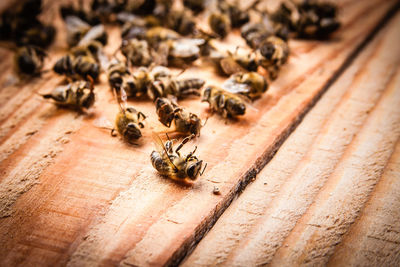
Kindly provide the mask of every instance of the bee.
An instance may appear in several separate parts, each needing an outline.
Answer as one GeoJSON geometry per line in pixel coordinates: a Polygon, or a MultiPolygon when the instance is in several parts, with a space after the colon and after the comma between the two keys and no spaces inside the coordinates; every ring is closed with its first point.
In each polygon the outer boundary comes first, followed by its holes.
{"type": "Polygon", "coordinates": [[[146,40],[130,39],[128,40],[124,40],[122,41],[121,50],[122,54],[126,57],[127,61],[128,62],[132,65],[139,66],[149,66],[152,62],[151,50],[146,40]]]}
{"type": "Polygon", "coordinates": [[[39,75],[43,66],[44,58],[47,56],[44,50],[38,47],[34,46],[23,46],[18,49],[15,55],[15,63],[18,73],[32,75],[32,76],[39,75]]]}
{"type": "Polygon", "coordinates": [[[200,118],[196,114],[189,112],[182,108],[178,106],[175,102],[170,100],[166,98],[157,98],[155,103],[156,107],[156,112],[159,118],[159,121],[164,125],[169,128],[171,127],[171,123],[174,122],[175,129],[172,131],[185,135],[189,135],[200,136],[200,130],[203,125],[200,118]]]}
{"type": "Polygon", "coordinates": [[[262,43],[257,51],[257,55],[258,64],[263,67],[267,70],[271,79],[276,79],[278,75],[280,69],[282,65],[283,65],[287,62],[289,55],[289,48],[287,42],[278,37],[274,36],[270,36],[262,43]]]}
{"type": "Polygon", "coordinates": [[[182,67],[184,68],[199,58],[201,50],[200,47],[205,43],[205,39],[195,39],[183,38],[178,40],[167,40],[166,43],[167,44],[168,64],[169,65],[177,67],[182,67]]]}
{"type": "Polygon", "coordinates": [[[108,37],[103,25],[99,24],[95,26],[92,26],[79,18],[74,16],[69,16],[65,19],[67,30],[67,44],[71,47],[78,45],[82,45],[88,43],[92,41],[99,41],[102,45],[106,45],[108,37]]]}
{"type": "Polygon", "coordinates": [[[38,24],[22,32],[15,37],[17,37],[16,42],[19,45],[32,45],[44,48],[47,47],[53,42],[56,32],[55,28],[53,26],[49,25],[38,24]]]}
{"type": "Polygon", "coordinates": [[[259,48],[260,44],[267,38],[273,35],[277,36],[284,40],[288,39],[289,32],[289,28],[284,24],[275,22],[270,19],[268,15],[264,15],[262,20],[260,22],[252,23],[248,23],[244,25],[241,29],[241,36],[245,39],[247,44],[252,48],[255,49],[259,48]]]}
{"type": "Polygon", "coordinates": [[[326,38],[340,27],[341,23],[337,18],[337,6],[333,3],[305,0],[298,3],[293,3],[289,2],[281,3],[280,7],[270,16],[273,20],[287,25],[298,37],[307,38],[323,39],[326,38]]]}
{"type": "Polygon", "coordinates": [[[181,10],[174,10],[170,11],[163,21],[165,22],[166,26],[167,27],[174,30],[179,33],[183,35],[186,35],[194,33],[196,24],[193,15],[191,11],[185,8],[181,10]]]}
{"type": "MultiPolygon", "coordinates": [[[[244,10],[240,9],[240,5],[238,1],[236,0],[232,3],[225,0],[220,0],[217,5],[219,10],[223,13],[228,15],[232,28],[236,28],[248,22],[250,18],[248,12],[248,10],[244,10]]],[[[256,1],[250,6],[255,6],[260,1],[256,1]]]]}
{"type": "Polygon", "coordinates": [[[196,151],[197,147],[194,148],[194,150],[186,155],[181,155],[179,151],[193,136],[186,137],[183,140],[174,151],[173,148],[173,142],[169,140],[165,142],[165,145],[157,134],[153,133],[153,139],[157,149],[152,152],[150,158],[153,166],[160,174],[169,178],[176,181],[185,183],[190,184],[197,179],[198,176],[203,174],[207,165],[201,170],[203,161],[198,159],[194,154],[196,151]]]}
{"type": "Polygon", "coordinates": [[[121,108],[115,119],[115,129],[113,129],[111,133],[114,137],[116,128],[116,130],[125,141],[132,144],[135,144],[135,141],[140,138],[142,134],[140,129],[144,128],[144,125],[142,121],[146,119],[146,116],[141,112],[132,107],[121,108]]]}
{"type": "Polygon", "coordinates": [[[130,91],[134,90],[135,85],[133,77],[130,72],[128,67],[123,63],[117,60],[113,60],[110,64],[107,71],[108,79],[110,85],[112,89],[117,89],[117,91],[121,88],[126,91],[130,92],[130,91]]]}
{"type": "MultiPolygon", "coordinates": [[[[89,12],[84,8],[82,0],[79,0],[79,4],[77,8],[71,3],[67,5],[61,5],[59,10],[62,18],[64,19],[62,20],[66,20],[67,17],[76,17],[85,22],[91,25],[97,25],[101,22],[100,17],[96,16],[94,12],[89,12]]],[[[97,1],[96,0],[92,2],[92,6],[97,1]]]]}
{"type": "Polygon", "coordinates": [[[89,109],[95,102],[95,98],[93,81],[89,76],[89,81],[76,81],[68,84],[68,85],[56,87],[50,94],[46,94],[42,95],[44,99],[53,99],[56,105],[73,109],[81,111],[85,109],[89,109]]]}
{"type": "Polygon", "coordinates": [[[230,92],[224,90],[215,86],[210,86],[205,89],[203,93],[202,102],[208,102],[212,111],[221,114],[224,118],[231,117],[236,117],[245,114],[246,109],[246,105],[244,100],[240,96],[230,92]]]}
{"type": "Polygon", "coordinates": [[[63,74],[73,79],[85,79],[89,76],[95,80],[97,79],[100,73],[100,66],[99,62],[101,53],[102,46],[100,42],[94,41],[88,42],[88,44],[72,48],[69,53],[58,60],[53,67],[54,71],[59,74],[63,74]]]}
{"type": "Polygon", "coordinates": [[[214,61],[217,65],[220,70],[223,74],[228,75],[252,71],[257,71],[258,65],[255,54],[246,52],[238,54],[238,47],[234,53],[228,51],[228,56],[217,57],[214,61]]]}
{"type": "Polygon", "coordinates": [[[163,27],[158,27],[152,27],[146,30],[144,38],[145,38],[152,47],[157,48],[160,43],[167,40],[177,40],[181,38],[182,38],[180,34],[173,30],[163,27]]]}
{"type": "Polygon", "coordinates": [[[249,72],[245,73],[240,73],[232,75],[221,87],[225,89],[230,92],[240,94],[252,100],[259,98],[268,88],[268,83],[264,77],[260,74],[256,72],[249,72]]]}
{"type": "Polygon", "coordinates": [[[178,98],[182,98],[191,95],[195,95],[200,96],[199,90],[202,88],[205,82],[204,80],[197,78],[190,78],[178,80],[176,77],[168,76],[170,77],[161,77],[155,78],[148,88],[147,93],[148,97],[153,100],[157,99],[159,97],[174,96],[178,98]]]}
{"type": "Polygon", "coordinates": [[[220,38],[225,38],[231,30],[231,23],[230,19],[228,15],[218,11],[211,13],[208,19],[208,23],[212,31],[217,34],[220,38]]]}

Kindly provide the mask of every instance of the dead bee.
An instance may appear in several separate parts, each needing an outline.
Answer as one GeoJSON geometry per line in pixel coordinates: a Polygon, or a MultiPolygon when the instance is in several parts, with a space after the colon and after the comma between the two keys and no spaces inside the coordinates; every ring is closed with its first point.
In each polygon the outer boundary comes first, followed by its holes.
{"type": "Polygon", "coordinates": [[[173,142],[170,140],[166,141],[165,146],[159,136],[153,133],[153,138],[157,149],[153,151],[150,158],[153,166],[160,174],[165,176],[176,181],[187,183],[191,183],[196,180],[198,176],[203,174],[206,167],[201,171],[203,161],[198,159],[194,154],[197,148],[197,147],[191,152],[184,156],[179,153],[179,151],[193,136],[186,137],[177,148],[173,152],[173,142]]]}
{"type": "MultiPolygon", "coordinates": [[[[230,23],[233,29],[234,28],[239,27],[248,22],[250,18],[249,15],[248,10],[240,9],[240,4],[238,0],[236,0],[233,2],[229,2],[225,0],[220,0],[217,5],[219,10],[223,13],[228,15],[230,20],[230,23]]],[[[256,1],[250,6],[255,6],[260,1],[256,1]]]]}
{"type": "Polygon", "coordinates": [[[193,39],[183,38],[178,40],[168,40],[162,43],[159,48],[158,53],[158,57],[157,61],[163,65],[173,66],[176,67],[185,68],[200,57],[200,46],[204,44],[205,41],[202,39],[193,39]]]}
{"type": "Polygon", "coordinates": [[[106,45],[108,37],[103,25],[99,24],[95,26],[92,26],[79,18],[74,16],[68,16],[65,21],[66,21],[67,33],[67,44],[71,47],[78,45],[82,45],[94,40],[99,41],[102,45],[106,45]]]}
{"type": "Polygon", "coordinates": [[[231,117],[235,117],[240,115],[244,115],[246,110],[246,106],[244,100],[239,96],[233,93],[231,93],[220,88],[214,86],[210,86],[205,89],[203,93],[202,102],[208,102],[212,111],[221,114],[224,118],[231,117]]]}
{"type": "Polygon", "coordinates": [[[68,85],[56,87],[50,94],[45,94],[41,96],[46,99],[53,99],[56,105],[69,108],[74,109],[81,111],[85,109],[89,109],[95,102],[95,98],[93,80],[89,77],[90,82],[84,81],[76,81],[68,84],[68,85]]]}
{"type": "Polygon", "coordinates": [[[183,35],[193,34],[195,30],[196,22],[194,21],[194,17],[191,11],[185,8],[184,9],[178,10],[171,10],[168,14],[163,21],[165,22],[166,26],[166,27],[170,28],[183,35]]]}
{"type": "Polygon", "coordinates": [[[150,85],[147,90],[147,94],[150,99],[154,100],[159,97],[174,96],[178,98],[182,98],[191,95],[200,95],[199,91],[203,86],[205,82],[204,80],[197,78],[188,78],[179,80],[175,77],[169,76],[171,77],[161,77],[155,78],[153,82],[150,85]]]}
{"type": "Polygon", "coordinates": [[[217,34],[220,38],[225,38],[230,31],[231,31],[231,23],[230,19],[228,15],[218,11],[211,13],[208,19],[208,23],[212,31],[217,34]]]}
{"type": "Polygon", "coordinates": [[[128,62],[132,65],[139,66],[149,66],[152,62],[151,50],[150,49],[146,40],[130,39],[128,40],[124,40],[122,41],[121,50],[122,54],[126,57],[127,61],[128,62]]]}
{"type": "Polygon", "coordinates": [[[18,49],[15,55],[15,64],[18,73],[32,75],[39,75],[43,66],[43,62],[46,55],[45,51],[39,47],[31,46],[23,46],[18,49]]]}
{"type": "Polygon", "coordinates": [[[144,37],[152,47],[157,48],[158,44],[164,41],[169,40],[175,40],[180,39],[182,38],[179,33],[171,29],[170,29],[163,27],[152,27],[148,29],[147,29],[145,33],[145,37],[144,37]]]}
{"type": "Polygon", "coordinates": [[[16,43],[19,45],[32,45],[44,48],[44,47],[48,47],[53,41],[55,36],[56,31],[54,27],[50,25],[44,25],[40,24],[30,28],[16,36],[16,43]]]}
{"type": "Polygon", "coordinates": [[[260,22],[253,23],[253,22],[245,24],[241,29],[241,36],[245,39],[247,44],[252,48],[255,49],[259,48],[260,44],[267,38],[273,35],[277,36],[284,40],[288,39],[289,32],[289,28],[284,24],[275,22],[270,19],[268,15],[264,15],[260,22]]]}
{"type": "Polygon", "coordinates": [[[156,112],[159,118],[159,121],[170,129],[172,121],[174,124],[174,128],[172,132],[179,133],[185,135],[189,135],[200,136],[200,130],[203,126],[200,118],[196,114],[189,112],[178,106],[175,102],[170,100],[166,98],[157,98],[155,103],[156,107],[156,112]]]}
{"type": "Polygon", "coordinates": [[[133,77],[130,72],[128,67],[123,63],[117,60],[113,60],[110,64],[108,68],[107,72],[109,83],[112,89],[120,90],[118,89],[121,88],[126,91],[130,92],[130,91],[134,90],[135,85],[133,77]]]}
{"type": "Polygon", "coordinates": [[[299,3],[287,2],[282,3],[278,9],[270,16],[273,20],[286,25],[299,37],[306,38],[311,38],[322,39],[327,37],[341,26],[337,18],[337,6],[333,3],[305,0],[299,3]]]}
{"type": "MultiPolygon", "coordinates": [[[[67,5],[61,5],[59,10],[62,17],[65,21],[67,17],[76,17],[85,22],[91,25],[97,25],[102,22],[101,21],[99,17],[93,12],[90,12],[84,8],[82,0],[79,0],[79,4],[77,8],[72,2],[67,5]]],[[[96,2],[96,0],[95,1],[92,2],[96,2]]]]}
{"type": "MultiPolygon", "coordinates": [[[[134,144],[134,142],[142,136],[141,130],[139,129],[144,128],[144,124],[142,122],[146,117],[142,112],[138,111],[132,107],[122,108],[122,106],[120,112],[116,115],[115,126],[116,130],[123,138],[126,142],[134,144]]],[[[114,128],[111,133],[114,137],[114,128]]]]}
{"type": "Polygon", "coordinates": [[[255,54],[251,52],[251,53],[246,52],[239,54],[238,47],[234,53],[228,51],[228,56],[217,57],[214,61],[217,65],[217,66],[223,74],[228,75],[252,71],[257,71],[258,65],[255,54]]]}
{"type": "Polygon", "coordinates": [[[249,72],[245,73],[240,73],[232,75],[221,87],[230,92],[239,94],[243,95],[252,100],[260,97],[268,88],[268,84],[265,78],[260,74],[256,72],[249,72]]]}
{"type": "Polygon", "coordinates": [[[270,79],[276,79],[278,75],[280,69],[282,65],[283,65],[287,62],[289,55],[289,48],[287,42],[278,37],[274,36],[269,36],[265,41],[261,43],[259,48],[257,51],[257,56],[258,64],[266,69],[269,73],[270,79]]]}
{"type": "Polygon", "coordinates": [[[65,75],[73,79],[85,79],[89,76],[95,80],[97,79],[100,73],[100,63],[99,63],[101,52],[102,47],[101,43],[96,41],[92,41],[85,45],[72,48],[70,52],[66,55],[59,59],[54,65],[53,69],[56,73],[65,75]]]}

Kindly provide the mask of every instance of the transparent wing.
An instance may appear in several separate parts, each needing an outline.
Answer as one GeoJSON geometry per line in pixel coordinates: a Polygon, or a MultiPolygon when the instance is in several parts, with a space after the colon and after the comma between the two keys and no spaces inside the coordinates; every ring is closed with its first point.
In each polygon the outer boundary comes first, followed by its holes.
{"type": "Polygon", "coordinates": [[[221,87],[225,90],[236,94],[245,94],[249,93],[251,89],[250,85],[242,83],[238,83],[233,80],[235,79],[230,78],[223,83],[221,87]]]}
{"type": "Polygon", "coordinates": [[[100,117],[94,120],[93,123],[94,126],[100,128],[109,129],[113,129],[113,126],[111,122],[104,116],[100,116],[100,117]]]}
{"type": "Polygon", "coordinates": [[[80,41],[78,45],[85,45],[89,43],[91,41],[95,40],[100,37],[105,33],[105,29],[103,25],[102,24],[98,24],[100,25],[93,26],[84,36],[80,41]]]}

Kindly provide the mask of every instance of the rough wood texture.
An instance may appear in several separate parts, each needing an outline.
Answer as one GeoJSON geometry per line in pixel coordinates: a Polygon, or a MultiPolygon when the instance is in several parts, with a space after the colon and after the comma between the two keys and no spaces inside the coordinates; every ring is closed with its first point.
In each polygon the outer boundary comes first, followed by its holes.
{"type": "MultiPolygon", "coordinates": [[[[191,187],[184,187],[159,176],[151,166],[149,156],[152,150],[151,132],[157,124],[152,103],[144,101],[130,101],[134,106],[150,117],[140,146],[129,146],[117,138],[111,138],[109,132],[94,127],[93,121],[102,116],[113,119],[118,109],[103,75],[96,89],[98,100],[91,116],[81,116],[66,110],[60,110],[36,96],[36,92],[45,93],[62,80],[49,73],[41,79],[15,84],[11,72],[11,56],[4,48],[0,53],[4,58],[0,65],[0,171],[0,265],[59,265],[82,266],[105,265],[153,265],[174,264],[179,262],[212,225],[234,198],[265,164],[303,116],[341,71],[349,65],[357,50],[397,1],[341,1],[343,26],[331,42],[303,41],[290,41],[294,54],[264,97],[253,104],[257,110],[249,109],[245,117],[239,121],[226,121],[217,116],[210,118],[199,139],[187,146],[199,145],[197,155],[208,163],[207,172],[191,187]],[[211,194],[215,185],[221,189],[221,195],[211,194]]],[[[345,151],[367,116],[366,111],[372,109],[380,95],[385,89],[391,74],[398,63],[398,53],[391,45],[398,43],[398,39],[384,39],[381,43],[386,49],[369,49],[372,59],[368,66],[373,69],[372,61],[383,57],[387,65],[377,68],[378,73],[359,74],[352,85],[343,86],[342,93],[332,90],[327,91],[334,96],[324,101],[328,104],[337,103],[346,90],[361,102],[353,100],[355,109],[347,131],[331,132],[338,149],[345,151]],[[370,80],[382,87],[366,90],[359,84],[368,84],[370,80]]],[[[262,210],[270,197],[268,189],[278,194],[280,186],[286,190],[313,187],[307,191],[310,197],[299,198],[307,206],[325,184],[325,180],[311,178],[307,184],[298,172],[291,182],[285,182],[286,177],[301,159],[303,148],[297,143],[291,150],[291,160],[283,162],[282,176],[270,181],[264,192],[264,183],[257,189],[265,199],[255,204],[262,210]]],[[[319,214],[317,210],[308,216],[304,205],[291,214],[288,209],[290,219],[285,223],[279,220],[271,222],[287,228],[275,239],[267,240],[280,245],[301,216],[311,221],[319,214]]],[[[195,66],[182,74],[186,76],[197,75],[211,83],[219,83],[223,80],[210,70],[195,66]]],[[[180,103],[205,118],[207,105],[194,98],[180,103]]],[[[56,43],[50,50],[49,66],[63,53],[65,36],[61,33],[56,43]]],[[[110,56],[119,44],[119,31],[114,27],[109,27],[112,42],[105,50],[110,56]]],[[[392,125],[385,125],[393,121],[378,120],[382,128],[373,141],[377,143],[381,138],[390,145],[391,139],[382,137],[392,125]]],[[[380,173],[381,167],[361,190],[368,193],[380,173]]],[[[289,190],[273,201],[290,206],[289,190]]],[[[300,246],[312,232],[307,231],[306,235],[297,237],[291,245],[300,246]]],[[[232,34],[227,40],[232,48],[242,41],[232,34]]],[[[334,156],[330,165],[340,160],[340,153],[326,151],[334,156]]],[[[337,124],[349,115],[337,111],[337,124]]],[[[399,91],[394,89],[394,100],[385,100],[388,105],[394,105],[399,91]]],[[[305,133],[304,139],[297,137],[297,142],[312,143],[305,133]]],[[[390,109],[380,109],[381,103],[376,109],[379,114],[386,114],[390,109]]],[[[228,242],[209,254],[229,248],[228,242]]],[[[338,173],[333,181],[347,180],[338,173]]],[[[326,135],[325,144],[329,149],[331,141],[326,135]]],[[[389,156],[386,149],[381,164],[389,156]]],[[[348,215],[346,225],[355,217],[348,215]]],[[[263,180],[264,174],[257,178],[256,183],[263,180]]],[[[290,253],[293,260],[299,255],[290,253]]],[[[349,168],[344,161],[342,169],[349,168]]],[[[197,251],[188,260],[195,259],[197,251]]],[[[318,125],[308,131],[316,131],[318,125]]],[[[323,119],[318,113],[315,118],[323,119]]],[[[398,133],[393,131],[392,138],[398,133]]]]}
{"type": "Polygon", "coordinates": [[[183,266],[208,266],[212,265],[235,266],[256,266],[268,264],[276,266],[294,266],[298,265],[317,266],[325,265],[333,254],[331,265],[341,266],[349,264],[365,266],[386,264],[394,266],[400,264],[400,257],[398,212],[399,208],[398,182],[394,182],[399,174],[394,166],[398,160],[398,152],[393,153],[400,136],[400,51],[394,51],[393,44],[400,41],[400,15],[397,15],[360,55],[351,66],[332,86],[283,145],[272,160],[260,173],[255,182],[248,186],[242,195],[231,204],[212,229],[185,262],[183,266]],[[343,241],[335,253],[335,248],[343,241]],[[367,207],[362,211],[367,202],[367,207]]]}

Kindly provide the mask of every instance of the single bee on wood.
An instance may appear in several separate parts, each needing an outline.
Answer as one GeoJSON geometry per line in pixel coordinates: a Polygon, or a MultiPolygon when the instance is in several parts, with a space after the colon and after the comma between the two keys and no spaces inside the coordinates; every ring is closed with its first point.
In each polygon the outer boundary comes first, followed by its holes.
{"type": "Polygon", "coordinates": [[[45,94],[41,96],[46,99],[53,99],[56,105],[73,109],[81,111],[88,109],[94,104],[95,100],[94,88],[93,81],[89,76],[88,78],[91,82],[85,81],[76,81],[68,84],[68,85],[56,87],[50,94],[45,94]]]}
{"type": "Polygon", "coordinates": [[[203,174],[207,165],[201,170],[203,161],[198,159],[194,154],[196,151],[197,147],[191,152],[186,155],[181,155],[179,151],[192,137],[192,136],[184,138],[177,148],[173,152],[173,142],[169,140],[165,142],[165,145],[157,134],[153,133],[153,139],[157,149],[152,152],[150,158],[153,166],[160,174],[169,178],[176,181],[185,183],[190,184],[197,179],[198,176],[203,174]]]}
{"type": "Polygon", "coordinates": [[[232,93],[240,94],[252,100],[259,98],[263,93],[267,91],[268,87],[268,83],[264,77],[260,74],[256,72],[249,72],[245,73],[240,73],[232,75],[222,86],[222,88],[232,93]]]}
{"type": "Polygon", "coordinates": [[[113,132],[116,130],[123,138],[127,143],[135,144],[135,141],[140,138],[142,135],[140,128],[144,128],[144,124],[142,122],[146,117],[142,112],[138,111],[132,107],[125,108],[121,108],[120,112],[117,114],[115,122],[115,129],[114,128],[111,133],[114,137],[115,133],[113,132]]]}
{"type": "Polygon", "coordinates": [[[123,88],[118,88],[113,92],[119,91],[120,97],[115,94],[120,110],[116,117],[115,122],[115,128],[111,130],[111,135],[115,137],[115,129],[125,141],[132,144],[142,136],[141,130],[144,126],[143,122],[147,117],[141,112],[132,107],[126,107],[126,103],[127,97],[126,93],[123,88]]]}
{"type": "Polygon", "coordinates": [[[236,117],[245,114],[246,109],[246,105],[244,100],[238,95],[224,90],[220,88],[214,86],[210,86],[205,89],[203,93],[202,102],[208,102],[210,106],[211,112],[216,112],[220,114],[225,118],[230,117],[236,117]]]}
{"type": "Polygon", "coordinates": [[[189,135],[200,136],[200,130],[203,125],[200,118],[195,114],[187,111],[181,107],[178,106],[175,102],[170,100],[166,98],[157,98],[155,103],[156,107],[156,112],[158,116],[160,122],[164,125],[170,129],[172,122],[174,123],[174,129],[170,132],[174,132],[185,135],[189,135]]]}
{"type": "Polygon", "coordinates": [[[288,45],[285,41],[278,37],[274,36],[269,36],[265,41],[261,43],[259,48],[257,51],[257,56],[258,64],[267,70],[271,79],[276,79],[280,70],[281,66],[287,62],[289,55],[290,50],[288,45]]]}
{"type": "Polygon", "coordinates": [[[40,75],[43,66],[44,58],[47,56],[44,50],[38,47],[34,46],[23,46],[18,49],[14,57],[15,63],[16,68],[18,73],[23,74],[32,75],[30,76],[40,75]]]}
{"type": "Polygon", "coordinates": [[[53,67],[53,69],[56,73],[61,74],[73,79],[85,79],[89,76],[94,80],[96,80],[100,73],[100,61],[102,45],[96,41],[92,41],[88,43],[88,44],[72,48],[69,53],[58,60],[53,67]]]}
{"type": "Polygon", "coordinates": [[[123,55],[125,56],[128,63],[135,66],[149,66],[152,62],[151,48],[149,46],[146,40],[130,39],[128,40],[123,40],[122,43],[121,48],[120,48],[123,55]]]}

